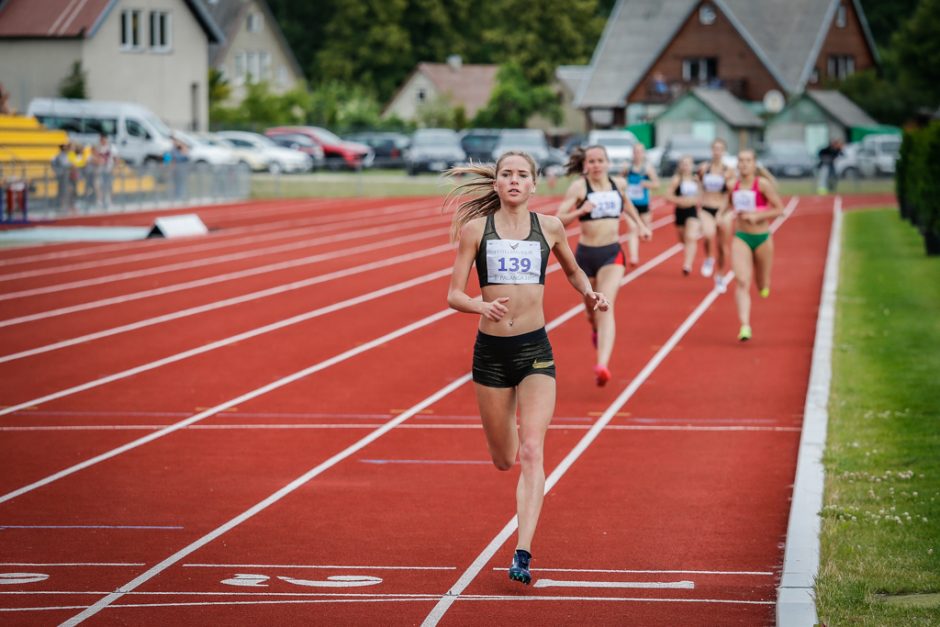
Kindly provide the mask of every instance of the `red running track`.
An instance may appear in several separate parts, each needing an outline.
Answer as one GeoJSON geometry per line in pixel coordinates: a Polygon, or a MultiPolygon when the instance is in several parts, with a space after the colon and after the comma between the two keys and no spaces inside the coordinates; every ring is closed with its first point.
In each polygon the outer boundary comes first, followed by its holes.
{"type": "MultiPolygon", "coordinates": [[[[0,300],[2,472],[0,482],[0,613],[14,624],[394,624],[629,624],[660,625],[771,624],[833,202],[827,198],[805,198],[775,236],[776,257],[771,300],[755,302],[753,342],[739,346],[732,295],[715,298],[708,279],[681,276],[671,225],[664,224],[641,250],[646,265],[629,277],[617,300],[618,339],[607,388],[592,385],[592,349],[576,296],[557,273],[547,280],[546,311],[559,368],[557,412],[546,445],[546,471],[556,470],[534,545],[534,587],[516,585],[505,576],[514,536],[500,533],[514,515],[515,471],[500,474],[489,465],[468,374],[475,319],[446,311],[445,294],[452,255],[438,199],[262,202],[197,210],[214,231],[200,240],[61,245],[0,252],[0,297],[42,285],[49,292],[0,300]],[[164,272],[160,269],[241,253],[251,256],[164,272]],[[588,433],[597,433],[579,457],[561,463],[588,433]],[[236,274],[268,264],[288,264],[260,274],[236,274]],[[674,333],[697,310],[697,316],[680,339],[674,333]],[[34,281],[9,275],[40,271],[34,281]],[[267,250],[289,242],[297,248],[267,250]]],[[[108,220],[141,225],[154,217],[137,214],[108,220]]],[[[551,211],[557,198],[538,205],[551,211]]]]}

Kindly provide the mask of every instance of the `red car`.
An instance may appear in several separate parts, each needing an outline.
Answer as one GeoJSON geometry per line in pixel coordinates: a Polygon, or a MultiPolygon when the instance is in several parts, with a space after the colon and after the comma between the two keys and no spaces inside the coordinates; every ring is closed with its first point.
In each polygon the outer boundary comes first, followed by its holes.
{"type": "Polygon", "coordinates": [[[271,128],[265,131],[265,135],[271,138],[284,135],[302,135],[308,137],[320,145],[323,150],[326,167],[335,170],[344,169],[358,169],[371,167],[374,157],[374,152],[369,146],[353,142],[345,141],[327,129],[311,126],[286,126],[271,128]]]}

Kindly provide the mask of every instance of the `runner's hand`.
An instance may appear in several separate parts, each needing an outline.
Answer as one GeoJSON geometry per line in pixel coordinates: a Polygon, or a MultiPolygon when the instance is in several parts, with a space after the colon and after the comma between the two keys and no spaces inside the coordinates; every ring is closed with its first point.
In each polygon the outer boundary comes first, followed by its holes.
{"type": "Polygon", "coordinates": [[[483,303],[483,308],[482,315],[486,318],[497,323],[508,311],[508,307],[504,305],[509,301],[509,297],[500,297],[492,301],[483,303]]]}
{"type": "Polygon", "coordinates": [[[652,241],[652,230],[643,223],[640,227],[640,239],[644,241],[652,241]]]}
{"type": "Polygon", "coordinates": [[[592,291],[588,291],[585,296],[589,301],[593,303],[593,310],[607,311],[609,308],[609,302],[605,296],[601,293],[592,291]]]}

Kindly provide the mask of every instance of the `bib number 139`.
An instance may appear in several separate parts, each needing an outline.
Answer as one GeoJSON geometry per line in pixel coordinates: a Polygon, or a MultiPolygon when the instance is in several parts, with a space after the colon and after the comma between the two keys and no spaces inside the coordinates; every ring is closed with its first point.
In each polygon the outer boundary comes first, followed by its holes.
{"type": "Polygon", "coordinates": [[[526,257],[521,258],[517,257],[500,257],[498,260],[498,270],[501,272],[516,272],[521,271],[526,273],[530,271],[532,267],[532,262],[530,258],[526,257]]]}

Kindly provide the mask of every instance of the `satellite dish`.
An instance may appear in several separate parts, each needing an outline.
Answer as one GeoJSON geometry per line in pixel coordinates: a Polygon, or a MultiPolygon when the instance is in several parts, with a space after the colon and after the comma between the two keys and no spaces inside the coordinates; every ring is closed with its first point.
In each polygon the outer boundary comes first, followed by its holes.
{"type": "Polygon", "coordinates": [[[781,111],[785,104],[785,99],[782,93],[777,90],[769,90],[764,96],[762,100],[763,105],[766,111],[770,113],[777,113],[781,111]]]}

